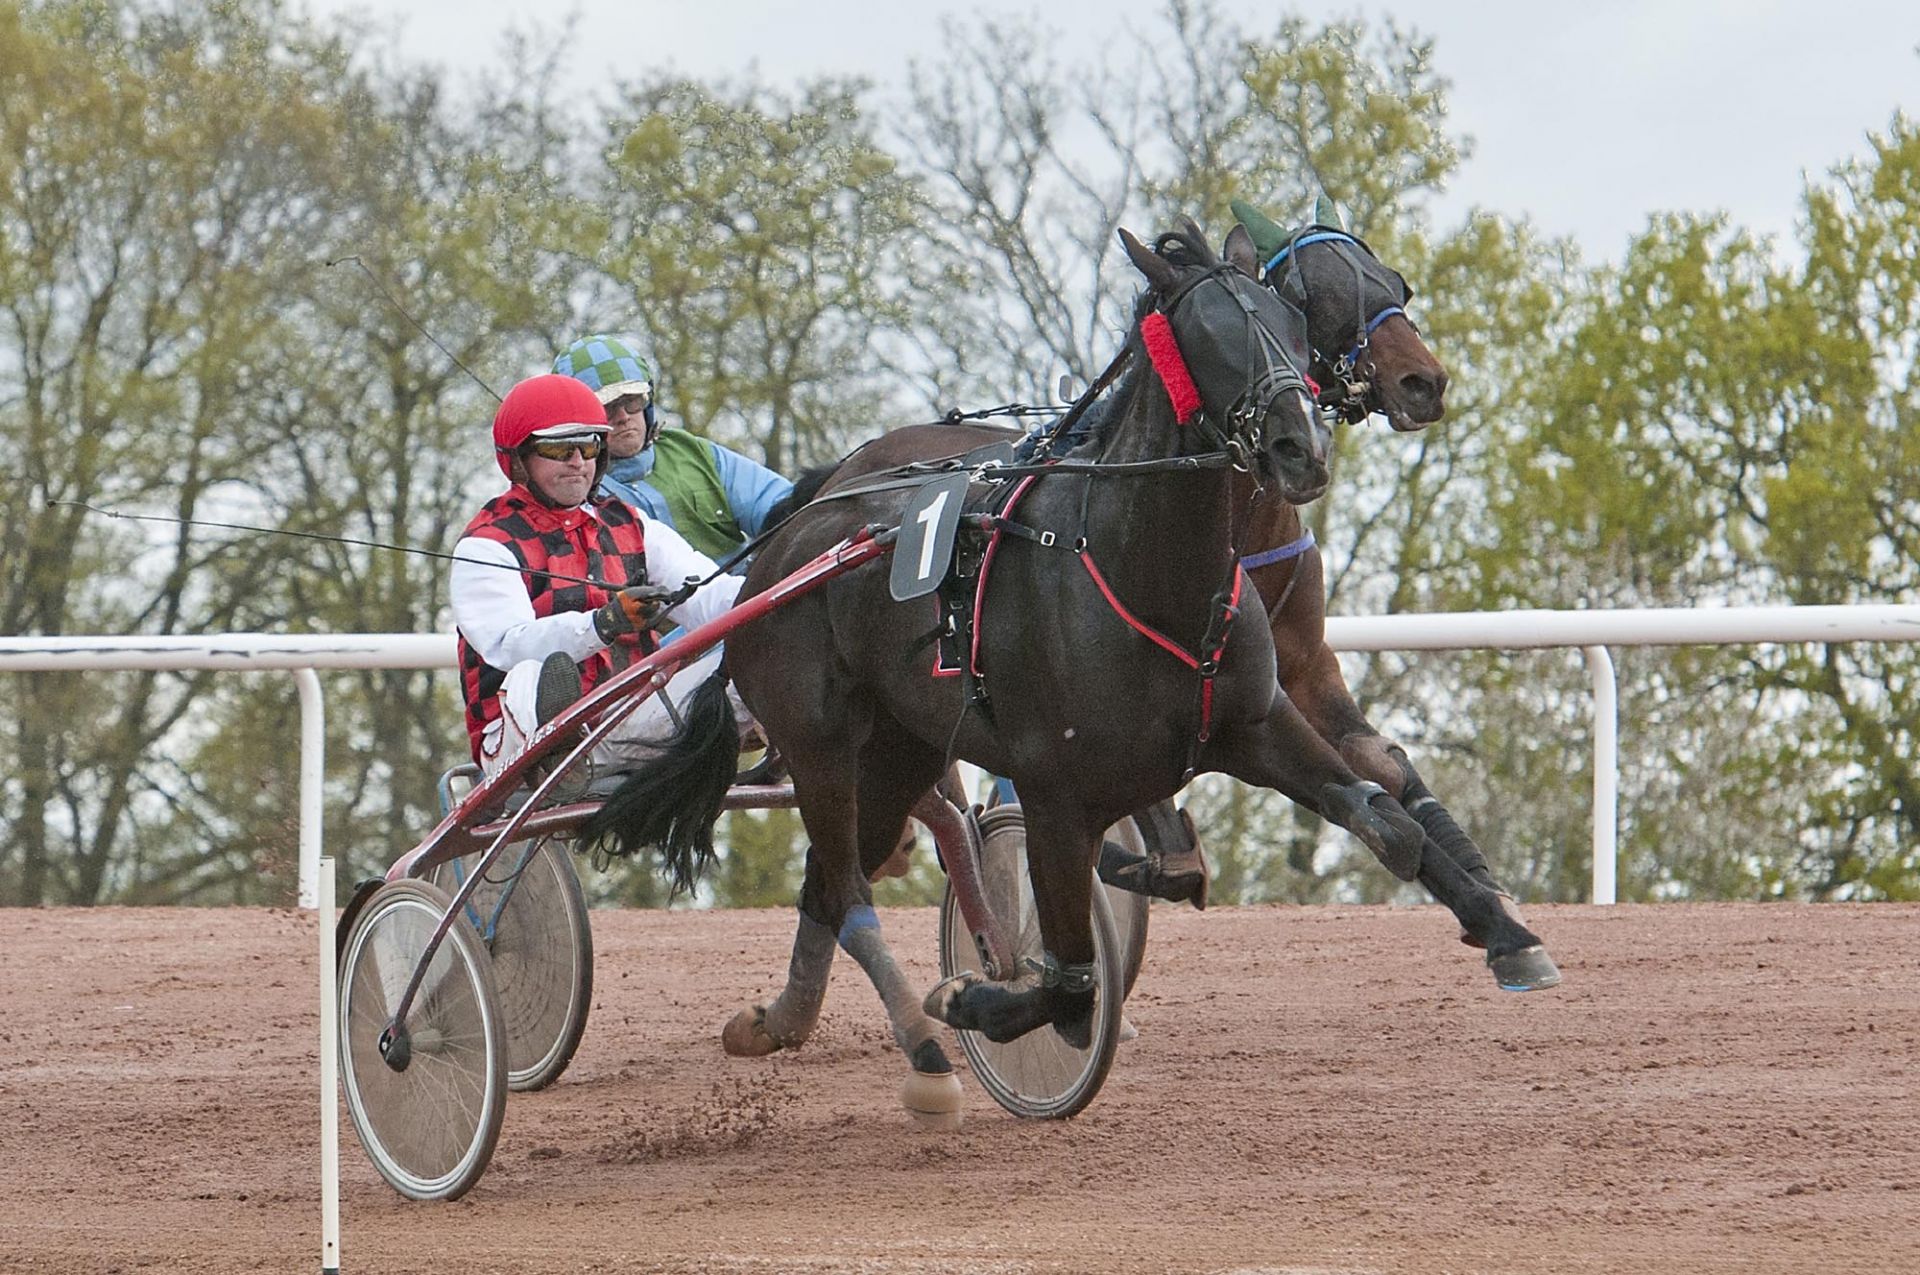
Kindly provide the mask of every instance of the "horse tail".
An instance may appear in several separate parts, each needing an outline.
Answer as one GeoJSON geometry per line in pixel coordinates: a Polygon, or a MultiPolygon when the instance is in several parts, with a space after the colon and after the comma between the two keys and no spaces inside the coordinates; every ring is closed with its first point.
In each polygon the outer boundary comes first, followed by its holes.
{"type": "Polygon", "coordinates": [[[679,705],[681,725],[666,742],[660,755],[642,764],[580,828],[581,846],[604,855],[624,857],[656,848],[673,878],[673,892],[691,891],[714,854],[712,831],[737,770],[739,737],[723,670],[705,681],[679,705]]]}

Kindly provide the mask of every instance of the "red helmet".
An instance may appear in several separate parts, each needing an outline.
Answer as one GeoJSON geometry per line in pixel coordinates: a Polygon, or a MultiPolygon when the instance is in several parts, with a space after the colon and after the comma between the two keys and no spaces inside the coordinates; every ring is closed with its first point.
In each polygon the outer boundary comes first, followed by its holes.
{"type": "MultiPolygon", "coordinates": [[[[594,434],[605,436],[609,431],[605,409],[591,389],[570,376],[546,373],[517,383],[506,395],[494,418],[493,435],[497,461],[504,474],[512,478],[511,462],[513,453],[531,438],[594,434]]],[[[602,452],[601,466],[604,470],[606,452],[602,452]]]]}

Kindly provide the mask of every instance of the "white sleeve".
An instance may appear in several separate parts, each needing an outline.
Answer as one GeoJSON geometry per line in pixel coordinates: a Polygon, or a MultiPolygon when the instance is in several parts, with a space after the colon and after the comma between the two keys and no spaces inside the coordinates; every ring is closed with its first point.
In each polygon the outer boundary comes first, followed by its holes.
{"type": "Polygon", "coordinates": [[[450,582],[450,603],[457,629],[487,664],[505,671],[524,660],[541,659],[559,650],[580,660],[606,648],[594,630],[592,611],[569,612],[537,619],[517,561],[506,545],[483,537],[465,537],[456,544],[450,582]]]}
{"type": "MultiPolygon", "coordinates": [[[[719,569],[713,561],[693,547],[671,526],[642,515],[649,583],[660,586],[676,587],[690,577],[705,578],[719,569]]],[[[702,587],[668,614],[675,623],[690,629],[711,620],[731,608],[743,582],[743,576],[722,575],[702,587]]]]}

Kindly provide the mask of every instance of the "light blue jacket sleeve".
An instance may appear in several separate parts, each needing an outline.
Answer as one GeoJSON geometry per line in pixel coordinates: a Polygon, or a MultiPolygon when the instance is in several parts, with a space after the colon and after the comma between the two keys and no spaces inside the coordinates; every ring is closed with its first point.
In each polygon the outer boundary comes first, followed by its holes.
{"type": "Polygon", "coordinates": [[[759,535],[765,528],[769,513],[775,504],[792,491],[793,484],[785,478],[745,456],[709,440],[720,478],[734,519],[749,538],[759,535]]]}

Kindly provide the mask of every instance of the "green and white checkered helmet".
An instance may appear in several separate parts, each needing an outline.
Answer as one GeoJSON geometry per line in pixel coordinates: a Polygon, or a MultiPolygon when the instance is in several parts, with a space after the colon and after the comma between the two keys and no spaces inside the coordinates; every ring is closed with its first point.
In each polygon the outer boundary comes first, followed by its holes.
{"type": "Polygon", "coordinates": [[[603,405],[628,395],[645,393],[651,396],[653,375],[647,362],[636,352],[638,343],[628,337],[597,333],[577,339],[556,357],[552,368],[555,373],[571,376],[587,385],[603,405]]]}

